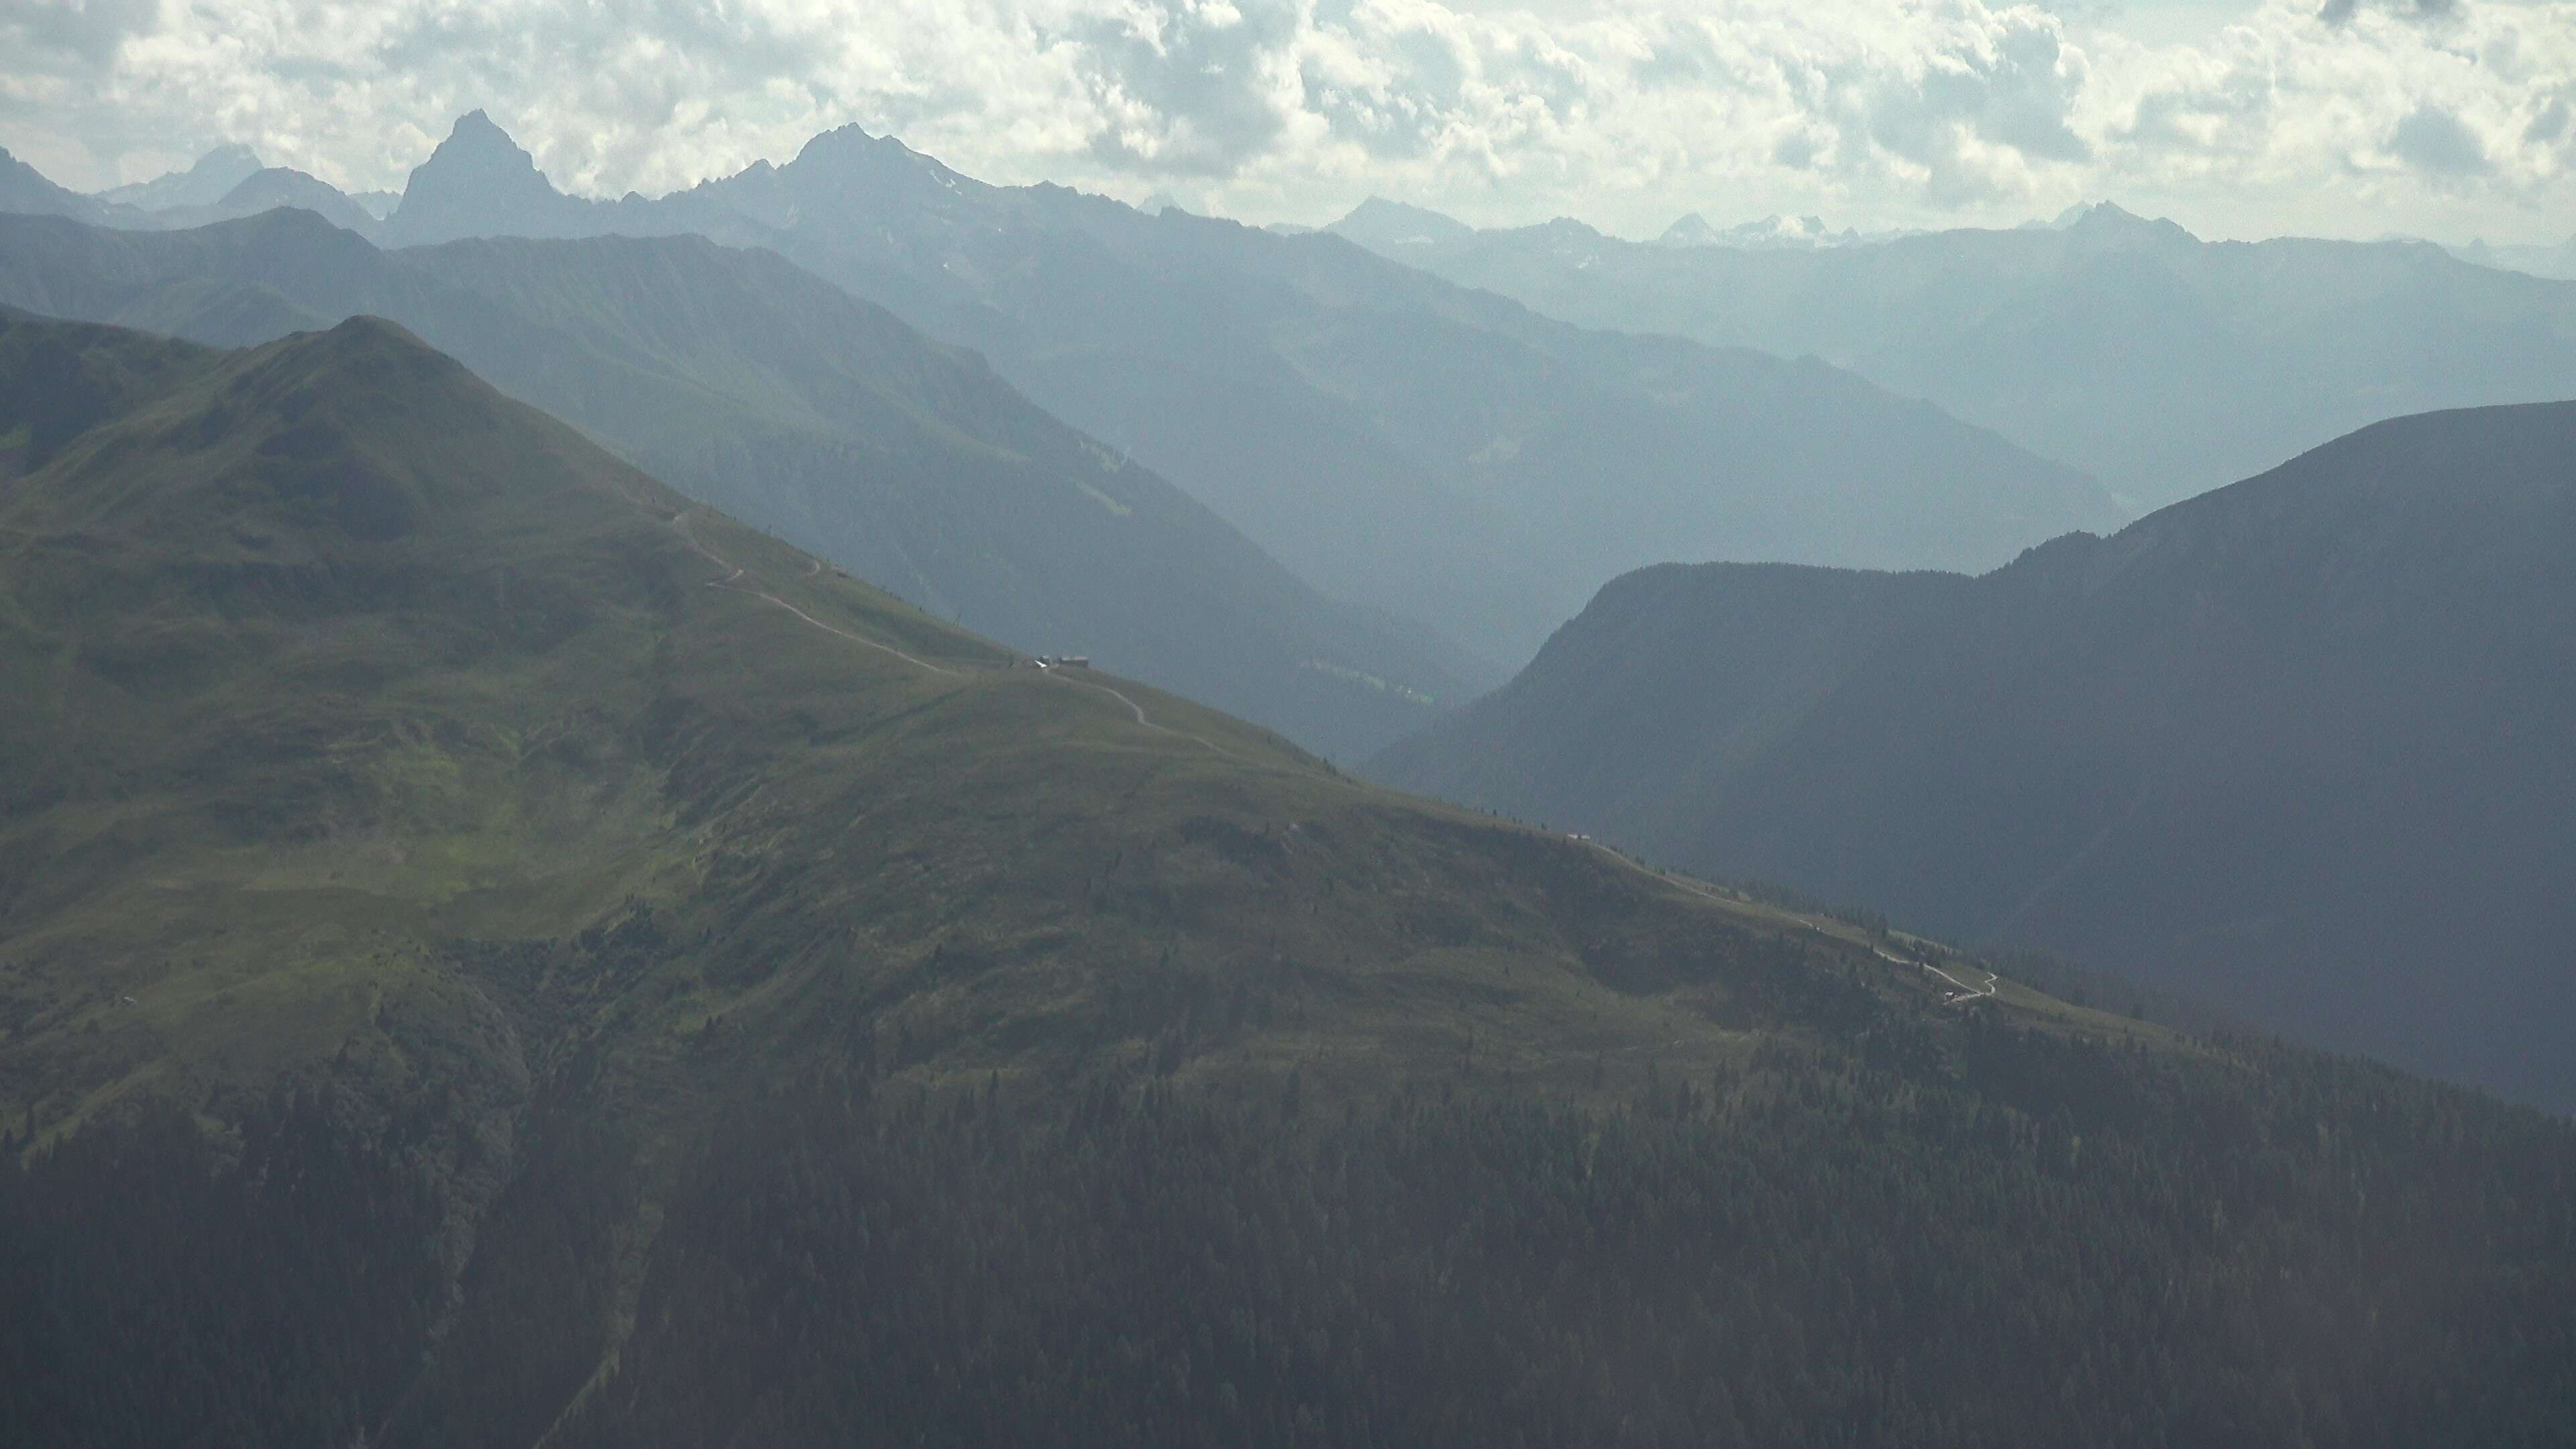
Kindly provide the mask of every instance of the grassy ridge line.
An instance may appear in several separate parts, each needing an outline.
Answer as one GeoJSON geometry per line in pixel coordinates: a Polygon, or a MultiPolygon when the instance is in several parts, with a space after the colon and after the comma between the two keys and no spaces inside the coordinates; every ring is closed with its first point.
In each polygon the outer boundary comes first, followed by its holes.
{"type": "MultiPolygon", "coordinates": [[[[1061,682],[754,532],[712,517],[697,526],[714,552],[810,619],[969,675],[962,686],[859,651],[752,595],[705,588],[711,566],[669,522],[686,503],[377,323],[227,356],[81,331],[91,382],[179,366],[186,376],[124,416],[111,407],[12,490],[9,669],[59,708],[20,715],[12,758],[40,760],[0,839],[28,867],[6,926],[0,1103],[48,1139],[137,1090],[170,1090],[210,1106],[297,1062],[346,1061],[393,1097],[459,1073],[490,1084],[495,1112],[573,1053],[605,1050],[647,1077],[716,1024],[848,1008],[950,1044],[905,1066],[935,1076],[1164,1050],[1126,1032],[1068,1051],[1039,1022],[1097,1018],[1132,963],[1285,1001],[1265,1026],[1186,1047],[1193,1072],[1336,1060],[1367,1076],[1404,1071],[1423,1046],[1553,1071],[1594,1048],[1693,1037],[1721,1056],[1737,1038],[1600,983],[1586,958],[1629,925],[1567,937],[1546,895],[1576,888],[1594,913],[1643,898],[1562,842],[1354,784],[1262,731],[1122,680],[1096,708],[1065,708],[1061,682]],[[673,946],[647,977],[563,1001],[554,966],[532,987],[460,965],[501,948],[544,955],[642,909],[668,920],[673,946]],[[920,961],[947,952],[988,974],[923,991],[920,961]],[[1121,702],[1176,734],[1136,730],[1121,702]]],[[[1705,936],[1696,910],[1648,928],[1705,936]]]]}
{"type": "MultiPolygon", "coordinates": [[[[1571,839],[1630,870],[1723,911],[1766,924],[1809,932],[1898,965],[1913,966],[1942,977],[1965,992],[1973,990],[1924,961],[1889,955],[1868,932],[1828,914],[1797,911],[1755,900],[1737,891],[1644,863],[1615,848],[1580,836],[1571,839]]],[[[1059,668],[1046,671],[1046,679],[1101,692],[1131,711],[1137,726],[1199,744],[1222,757],[1249,764],[1245,757],[1199,735],[1182,732],[1154,722],[1142,705],[1121,690],[1088,678],[1077,678],[1059,668]]],[[[1392,796],[1484,827],[1498,824],[1484,813],[1354,780],[1309,758],[1300,758],[1306,774],[1321,773],[1362,793],[1392,796]]],[[[887,652],[936,674],[950,675],[954,672],[919,660],[881,643],[853,636],[820,621],[778,596],[746,589],[752,596],[768,600],[817,628],[887,652]]],[[[686,515],[674,515],[672,525],[727,576],[710,582],[710,587],[726,587],[747,572],[724,556],[697,543],[686,515]]],[[[1543,839],[1558,840],[1556,832],[1511,822],[1501,828],[1525,830],[1543,839]]],[[[1926,938],[1887,933],[1924,951],[1941,949],[1926,938]]],[[[824,569],[821,561],[807,556],[807,567],[796,576],[801,580],[814,578],[824,569]]],[[[2020,994],[2032,1004],[2066,1005],[2027,989],[2020,994]]],[[[2107,1023],[2132,1024],[2123,1019],[2095,1012],[2107,1023]]],[[[1143,691],[1151,687],[1122,680],[1127,687],[1143,691]]],[[[1292,747],[1272,737],[1274,744],[1303,756],[1292,747]]]]}
{"type": "Polygon", "coordinates": [[[397,320],[511,394],[547,410],[700,502],[782,535],[938,614],[1023,649],[1073,649],[1279,727],[1331,753],[1357,758],[1414,727],[1436,699],[1459,699],[1497,676],[1411,625],[1327,601],[1194,499],[1029,404],[973,355],[930,339],[766,251],[726,249],[698,237],[484,240],[384,253],[304,212],[282,211],[191,231],[145,235],[99,232],[56,220],[0,219],[0,295],[41,310],[238,346],[369,313],[397,320]],[[1304,666],[1311,659],[1418,687],[1402,697],[1304,666]]]}

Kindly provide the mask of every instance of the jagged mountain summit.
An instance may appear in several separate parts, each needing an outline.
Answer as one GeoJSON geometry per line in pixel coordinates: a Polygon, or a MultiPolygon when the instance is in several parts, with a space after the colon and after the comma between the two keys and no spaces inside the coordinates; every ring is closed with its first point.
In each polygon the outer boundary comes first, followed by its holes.
{"type": "Polygon", "coordinates": [[[1823,365],[1572,328],[1382,260],[1336,237],[1281,235],[1173,211],[1157,216],[1053,186],[994,188],[857,127],[817,136],[787,166],[760,165],[664,198],[590,201],[558,195],[486,118],[469,118],[419,171],[389,230],[398,241],[476,234],[701,233],[729,243],[768,247],[941,338],[974,347],[1039,404],[1187,489],[1327,593],[1423,622],[1490,659],[1522,659],[1606,577],[1671,555],[1982,567],[2067,527],[2111,527],[2124,515],[2092,481],[1823,365]]]}
{"type": "Polygon", "coordinates": [[[2553,280],[2576,280],[2576,236],[2556,246],[2490,244],[2481,239],[2453,249],[2454,254],[2477,265],[2521,272],[2553,280]]]}
{"type": "Polygon", "coordinates": [[[313,213],[332,225],[373,239],[381,236],[381,221],[347,194],[311,175],[288,167],[258,169],[211,203],[174,205],[143,212],[119,211],[105,218],[108,224],[127,230],[183,230],[227,220],[243,219],[282,208],[313,213]]]}
{"type": "Polygon", "coordinates": [[[1474,236],[1474,227],[1429,209],[1372,195],[1325,230],[1347,237],[1375,251],[1397,256],[1409,248],[1428,248],[1458,242],[1474,236]]]}
{"type": "Polygon", "coordinates": [[[248,147],[230,144],[211,151],[188,170],[86,196],[58,186],[0,150],[0,213],[65,216],[85,223],[137,230],[183,229],[287,206],[312,211],[337,226],[372,236],[379,231],[379,216],[322,180],[292,168],[264,166],[248,147]]]}
{"type": "Polygon", "coordinates": [[[2178,225],[2097,201],[2021,229],[1945,231],[1827,247],[1659,246],[1554,226],[1495,231],[1404,251],[1403,261],[1583,325],[1677,333],[1707,343],[1819,358],[2098,477],[2135,509],[2153,508],[2254,474],[2349,431],[2390,416],[2444,408],[2546,401],[2576,394],[2576,286],[2475,267],[2425,243],[2203,242],[2178,225]]]}
{"type": "Polygon", "coordinates": [[[942,346],[769,253],[729,250],[695,238],[479,241],[385,252],[304,212],[280,211],[194,231],[149,236],[0,219],[0,300],[51,314],[139,325],[215,343],[255,342],[367,312],[392,317],[444,345],[514,396],[547,406],[681,489],[819,552],[847,569],[1033,653],[1076,653],[1259,720],[1340,758],[1361,758],[1498,678],[1488,668],[1419,629],[1324,599],[1167,481],[1040,412],[972,357],[942,346]]]}
{"type": "Polygon", "coordinates": [[[184,172],[171,172],[149,181],[122,185],[96,194],[98,200],[148,211],[215,205],[267,165],[250,147],[233,142],[211,149],[184,172]]]}
{"type": "Polygon", "coordinates": [[[0,213],[65,216],[87,221],[106,222],[114,209],[109,204],[75,193],[52,182],[31,166],[0,148],[0,213]]]}
{"type": "MultiPolygon", "coordinates": [[[[280,208],[289,208],[315,213],[334,226],[368,236],[378,230],[378,219],[352,198],[331,185],[302,171],[281,167],[258,170],[220,198],[203,221],[249,216],[280,208]]],[[[188,224],[203,224],[194,217],[188,224]]]]}
{"type": "Polygon", "coordinates": [[[2576,403],[2424,415],[2373,426],[2256,478],[2154,514],[2109,538],[2070,535],[1982,578],[1725,566],[1649,569],[1608,587],[1513,684],[1376,766],[1391,782],[1604,834],[1717,875],[1779,879],[1832,899],[1871,900],[1959,939],[2049,947],[2216,1002],[2263,1024],[2566,1110],[2576,1106],[2576,1060],[2564,1048],[2576,992],[2563,943],[2576,926],[2567,877],[2576,789],[2559,756],[2576,691],[2576,403]]]}
{"type": "Polygon", "coordinates": [[[592,234],[598,229],[589,219],[602,208],[600,204],[558,194],[538,170],[532,157],[479,109],[458,118],[448,138],[411,175],[399,204],[384,225],[387,242],[396,246],[424,245],[477,236],[563,237],[592,234]]]}

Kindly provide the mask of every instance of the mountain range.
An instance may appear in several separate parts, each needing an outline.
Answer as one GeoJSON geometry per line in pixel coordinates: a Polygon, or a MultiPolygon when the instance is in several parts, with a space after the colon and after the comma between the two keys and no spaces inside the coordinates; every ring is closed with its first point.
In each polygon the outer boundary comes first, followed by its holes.
{"type": "Polygon", "coordinates": [[[1849,1443],[2547,1443],[2576,1393],[2576,1130],[2384,1069],[2076,1006],[1918,938],[1657,873],[1597,846],[1366,786],[1225,716],[1094,670],[1038,668],[668,489],[387,322],[362,317],[239,351],[0,312],[0,1039],[0,1436],[15,1444],[1308,1443],[1774,1443],[1817,1430],[1849,1443]]]}
{"type": "Polygon", "coordinates": [[[254,174],[266,168],[265,164],[252,148],[232,142],[209,150],[185,171],[171,172],[150,180],[118,186],[96,194],[97,201],[146,211],[215,205],[254,174]]]}
{"type": "Polygon", "coordinates": [[[1805,248],[1856,245],[1865,239],[1854,227],[1835,233],[1819,217],[1811,215],[1791,219],[1777,215],[1720,229],[1696,212],[1679,218],[1655,239],[1658,245],[1672,247],[1720,246],[1744,249],[1805,248]]]}
{"type": "Polygon", "coordinates": [[[355,199],[307,173],[283,167],[263,168],[253,171],[209,203],[177,204],[152,210],[141,217],[125,217],[112,213],[104,220],[131,229],[174,230],[254,216],[279,208],[291,208],[317,214],[334,226],[373,238],[381,234],[381,220],[355,199]]]}
{"type": "Polygon", "coordinates": [[[243,345],[369,313],[392,318],[446,347],[513,395],[548,408],[672,484],[923,604],[1030,652],[1079,653],[1263,722],[1344,759],[1377,749],[1496,679],[1488,667],[1420,630],[1323,598],[1170,483],[1040,412],[973,356],[942,345],[766,252],[727,249],[693,237],[471,241],[386,252],[303,211],[279,210],[235,222],[168,234],[83,228],[62,220],[0,217],[0,301],[50,315],[132,324],[213,344],[243,345]]]}
{"type": "MultiPolygon", "coordinates": [[[[1828,247],[1671,246],[1615,240],[1575,221],[1459,235],[1387,252],[1407,263],[1585,326],[1677,334],[1708,344],[1822,359],[2099,478],[2129,506],[2151,509],[2251,475],[2342,434],[2390,416],[2454,407],[2548,401],[2576,395],[2576,285],[2473,265],[2427,243],[2203,242],[2178,226],[2099,203],[2076,209],[2053,226],[1949,231],[1828,247]]],[[[1367,246],[1376,234],[1364,224],[1347,234],[1367,246]]]]}
{"type": "Polygon", "coordinates": [[[730,244],[767,247],[942,339],[973,347],[1036,402],[1197,496],[1324,593],[1416,620],[1504,666],[1520,661],[1604,579],[1665,558],[1774,558],[1856,565],[1986,567],[2066,528],[2107,527],[2125,516],[2091,480],[1823,364],[1573,328],[1379,259],[1334,237],[1286,236],[1168,209],[1156,215],[1054,186],[992,187],[855,127],[816,137],[799,156],[656,199],[587,200],[559,194],[499,126],[472,113],[412,176],[385,233],[396,246],[489,235],[702,234],[730,244]]]}
{"type": "Polygon", "coordinates": [[[130,208],[115,207],[71,191],[50,181],[33,167],[0,148],[0,213],[61,216],[102,223],[119,213],[138,218],[143,214],[130,208]]]}
{"type": "Polygon", "coordinates": [[[2576,237],[2555,246],[2492,244],[2479,240],[2451,250],[2462,259],[2480,265],[2521,272],[2545,278],[2576,281],[2576,237]]]}
{"type": "Polygon", "coordinates": [[[2563,1109],[2576,1108],[2576,1060],[2564,1048],[2576,990],[2564,945],[2576,923],[2563,876],[2576,787],[2559,748],[2576,691],[2576,403],[2436,413],[2375,425],[2242,483],[2161,511],[2108,538],[2071,534],[1981,578],[1727,565],[1646,569],[1613,583],[1508,686],[1374,767],[1388,781],[1618,840],[1702,873],[1778,880],[1829,899],[1871,902],[1953,940],[2046,947],[2216,1003],[2262,1024],[2563,1109]]]}

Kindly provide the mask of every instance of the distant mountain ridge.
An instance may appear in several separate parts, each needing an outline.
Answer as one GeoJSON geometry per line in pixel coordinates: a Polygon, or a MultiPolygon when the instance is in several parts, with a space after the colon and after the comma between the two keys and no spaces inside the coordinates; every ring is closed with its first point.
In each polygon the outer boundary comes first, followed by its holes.
{"type": "Polygon", "coordinates": [[[121,322],[226,345],[257,342],[364,313],[389,316],[450,348],[495,384],[554,411],[691,494],[821,552],[863,576],[1033,652],[1077,652],[1276,727],[1319,749],[1354,759],[1398,737],[1493,679],[1488,668],[1418,629],[1322,598],[1190,498],[1039,411],[979,363],[766,253],[729,250],[695,238],[481,241],[386,252],[305,212],[278,211],[187,232],[119,232],[0,217],[0,301],[52,315],[121,322]]]}
{"type": "Polygon", "coordinates": [[[379,215],[324,181],[292,168],[265,166],[250,148],[232,143],[210,151],[188,170],[86,196],[59,186],[0,150],[0,213],[64,216],[89,224],[136,230],[183,229],[253,215],[285,205],[315,212],[336,225],[374,238],[380,231],[379,215]]]}
{"type": "Polygon", "coordinates": [[[105,222],[112,209],[106,204],[56,185],[31,166],[0,148],[0,213],[65,216],[85,221],[105,222]]]}
{"type": "Polygon", "coordinates": [[[994,188],[856,127],[817,136],[786,166],[765,164],[658,199],[583,200],[556,193],[517,145],[478,112],[419,167],[385,234],[397,245],[471,235],[704,234],[732,244],[768,247],[941,338],[975,347],[1038,403],[1174,480],[1329,594],[1424,621],[1489,658],[1522,658],[1604,578],[1659,557],[1774,557],[1845,563],[1986,566],[2065,528],[2114,526],[2124,515],[2091,480],[1821,365],[1578,330],[1380,260],[1334,237],[1279,235],[1172,211],[1155,216],[1057,187],[994,188]]]}
{"type": "Polygon", "coordinates": [[[2556,246],[2491,245],[2481,240],[2450,249],[2455,255],[2478,265],[2517,271],[2540,277],[2558,280],[2576,280],[2576,237],[2556,246]]]}
{"type": "Polygon", "coordinates": [[[315,213],[334,226],[372,237],[380,229],[378,218],[338,189],[304,172],[278,166],[260,170],[245,178],[208,209],[212,214],[197,217],[182,210],[161,213],[172,228],[253,215],[283,207],[315,213]]]}
{"type": "MultiPolygon", "coordinates": [[[[938,337],[977,348],[1034,401],[1182,486],[1330,596],[1427,625],[1487,659],[1522,659],[1605,578],[1658,558],[1777,558],[1862,565],[1984,567],[2055,531],[2115,525],[2126,514],[2091,480],[1818,364],[1585,333],[1352,252],[1335,238],[1274,235],[1171,210],[1154,216],[1054,187],[993,188],[856,127],[816,137],[788,166],[755,166],[663,198],[584,199],[560,194],[488,114],[462,116],[385,218],[312,179],[266,181],[266,200],[301,205],[392,247],[484,236],[705,235],[729,245],[769,248],[938,337]]],[[[230,196],[206,209],[71,213],[129,228],[203,224],[248,209],[230,196]]],[[[1463,233],[1454,222],[1387,202],[1389,218],[1427,218],[1463,233]]]]}
{"type": "Polygon", "coordinates": [[[149,181],[121,185],[96,194],[100,201],[131,206],[145,211],[179,207],[214,205],[267,165],[250,147],[229,142],[210,150],[183,172],[171,172],[149,181]]]}
{"type": "MultiPolygon", "coordinates": [[[[1703,216],[1695,212],[1679,218],[1656,239],[1657,244],[1672,247],[1719,246],[1752,249],[1857,245],[1863,238],[1855,228],[1834,232],[1816,215],[1788,218],[1777,215],[1724,228],[1715,227],[1703,216]]],[[[1368,246],[1369,242],[1345,229],[1349,217],[1332,228],[1368,246]]]]}
{"type": "Polygon", "coordinates": [[[2250,475],[2381,418],[2444,408],[2549,401],[2576,395],[2576,286],[2472,266],[2426,243],[2202,242],[2180,226],[2093,201],[2046,225],[1866,238],[1840,246],[1678,246],[1628,242],[1564,221],[1405,248],[1402,261],[1582,325],[1671,332],[1709,344],[1820,358],[2099,478],[2136,509],[2154,508],[2250,475]]]}
{"type": "Polygon", "coordinates": [[[2576,690],[2576,403],[2423,415],[2367,428],[2260,477],[2159,512],[2106,539],[2070,535],[1980,579],[1727,566],[1649,569],[1609,586],[1512,684],[1373,767],[1386,780],[1620,840],[1695,870],[1786,881],[1833,899],[1869,900],[1963,940],[2044,945],[2201,996],[2273,1026],[2567,1110],[2576,1107],[2576,1059],[2564,1051],[2576,990],[2563,944],[2576,929],[2576,898],[2558,886],[2575,867],[2576,784],[2560,749],[2576,690]]]}
{"type": "Polygon", "coordinates": [[[1398,256],[1407,247],[1429,247],[1456,243],[1473,237],[1474,229],[1450,217],[1421,207],[1372,195],[1328,230],[1349,238],[1374,251],[1398,256]]]}
{"type": "Polygon", "coordinates": [[[380,220],[351,197],[308,173],[281,166],[257,169],[210,202],[175,204],[137,213],[120,209],[103,218],[107,224],[126,230],[183,230],[223,221],[243,219],[282,207],[319,215],[330,224],[376,241],[383,234],[380,220]]]}

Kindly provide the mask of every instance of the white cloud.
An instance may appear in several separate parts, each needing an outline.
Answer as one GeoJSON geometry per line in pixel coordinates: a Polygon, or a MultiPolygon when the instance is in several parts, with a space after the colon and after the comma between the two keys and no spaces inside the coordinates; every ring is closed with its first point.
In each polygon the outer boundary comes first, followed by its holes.
{"type": "Polygon", "coordinates": [[[1613,0],[1561,15],[1421,0],[470,0],[0,0],[0,141],[79,186],[139,178],[226,139],[353,187],[396,186],[460,110],[486,106],[569,188],[659,191],[792,152],[815,131],[856,120],[995,180],[1056,179],[1133,196],[1166,188],[1198,207],[1314,216],[1374,189],[1500,221],[1567,212],[1630,230],[1657,228],[1677,212],[1821,211],[1864,224],[2009,219],[2107,193],[2222,231],[2478,228],[2539,235],[2576,231],[2576,4],[2421,0],[2263,0],[2188,45],[2124,40],[2116,16],[2074,30],[2051,9],[1963,0],[1613,0]]]}

